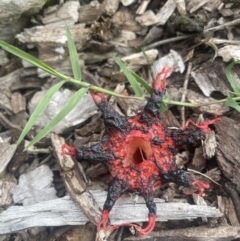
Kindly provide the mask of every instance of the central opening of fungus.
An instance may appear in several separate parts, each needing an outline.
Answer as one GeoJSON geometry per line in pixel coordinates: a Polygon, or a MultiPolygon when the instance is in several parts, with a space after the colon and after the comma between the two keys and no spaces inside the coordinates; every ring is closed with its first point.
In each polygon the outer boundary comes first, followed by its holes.
{"type": "Polygon", "coordinates": [[[134,137],[128,145],[127,154],[125,159],[125,163],[128,164],[132,164],[136,165],[141,163],[149,159],[152,155],[153,154],[152,149],[150,145],[150,143],[139,137],[134,137]]]}

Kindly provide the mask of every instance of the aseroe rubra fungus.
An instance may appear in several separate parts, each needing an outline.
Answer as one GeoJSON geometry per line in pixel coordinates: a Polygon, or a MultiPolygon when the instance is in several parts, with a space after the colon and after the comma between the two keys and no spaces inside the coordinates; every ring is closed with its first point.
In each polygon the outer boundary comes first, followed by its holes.
{"type": "Polygon", "coordinates": [[[191,177],[185,170],[178,169],[174,161],[174,156],[183,145],[189,143],[193,143],[200,140],[206,134],[210,132],[209,125],[221,120],[218,118],[198,124],[189,121],[182,129],[173,129],[164,127],[159,117],[160,106],[166,87],[166,76],[172,70],[169,68],[164,68],[157,76],[153,85],[153,92],[142,112],[132,117],[123,116],[116,112],[108,103],[105,96],[101,93],[95,92],[91,92],[92,97],[97,106],[102,112],[108,138],[104,138],[106,141],[94,145],[90,147],[76,148],[64,144],[62,148],[64,154],[75,156],[79,160],[85,160],[98,161],[106,163],[113,178],[109,187],[107,198],[104,205],[101,218],[97,228],[106,230],[116,228],[116,226],[108,226],[109,214],[116,201],[124,192],[129,191],[137,192],[144,197],[149,213],[149,222],[145,228],[132,224],[124,224],[130,226],[134,226],[140,235],[145,235],[151,232],[155,226],[156,214],[156,205],[154,202],[154,191],[158,188],[165,182],[170,181],[186,187],[193,187],[199,195],[204,195],[204,190],[210,185],[191,177]]]}

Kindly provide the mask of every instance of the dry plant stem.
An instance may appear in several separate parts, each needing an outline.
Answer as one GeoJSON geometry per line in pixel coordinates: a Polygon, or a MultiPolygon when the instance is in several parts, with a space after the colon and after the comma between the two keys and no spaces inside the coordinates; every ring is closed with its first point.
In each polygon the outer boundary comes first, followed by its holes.
{"type": "MultiPolygon", "coordinates": [[[[188,85],[189,81],[189,77],[191,72],[192,67],[192,63],[190,62],[189,61],[187,72],[185,78],[183,87],[182,92],[181,102],[185,102],[186,98],[188,85]]],[[[183,127],[185,124],[185,106],[183,106],[180,108],[180,112],[181,124],[183,127]]]]}
{"type": "Polygon", "coordinates": [[[0,114],[0,119],[6,124],[10,127],[14,129],[16,129],[20,131],[22,131],[21,127],[20,126],[13,123],[1,113],[0,114]]]}
{"type": "Polygon", "coordinates": [[[221,185],[208,176],[202,173],[192,169],[188,168],[188,171],[195,173],[196,173],[205,177],[213,182],[219,186],[221,186],[221,185]]]}
{"type": "Polygon", "coordinates": [[[229,194],[230,195],[234,205],[235,209],[238,219],[239,223],[240,221],[240,199],[238,193],[237,193],[235,185],[232,183],[226,183],[225,186],[226,189],[229,194]]]}
{"type": "Polygon", "coordinates": [[[100,208],[97,203],[94,199],[91,193],[86,190],[86,185],[82,179],[76,162],[69,156],[61,155],[61,151],[62,151],[61,147],[65,142],[65,140],[59,136],[51,133],[52,144],[54,149],[54,154],[59,165],[62,175],[64,183],[68,192],[71,197],[90,221],[95,224],[99,222],[101,214],[100,208]]]}
{"type": "MultiPolygon", "coordinates": [[[[207,106],[208,105],[214,104],[223,103],[227,101],[227,98],[224,99],[215,101],[214,101],[202,104],[195,105],[195,107],[207,106]]],[[[240,97],[238,97],[240,96],[236,97],[231,98],[236,101],[240,101],[240,97]]]]}
{"type": "Polygon", "coordinates": [[[214,27],[206,29],[203,31],[204,33],[205,34],[212,31],[214,32],[217,31],[222,30],[226,27],[235,26],[240,24],[240,19],[237,19],[230,22],[226,23],[225,23],[221,25],[214,27]]]}
{"type": "Polygon", "coordinates": [[[185,35],[171,38],[159,41],[152,44],[148,45],[143,48],[143,50],[147,50],[161,45],[169,43],[178,41],[189,38],[194,36],[196,35],[192,35],[193,34],[189,35],[185,35]]]}

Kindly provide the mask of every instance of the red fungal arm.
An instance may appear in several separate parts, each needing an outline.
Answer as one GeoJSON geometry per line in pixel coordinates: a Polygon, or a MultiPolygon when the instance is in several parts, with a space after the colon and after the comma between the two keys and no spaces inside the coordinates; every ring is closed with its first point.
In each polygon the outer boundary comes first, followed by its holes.
{"type": "Polygon", "coordinates": [[[194,123],[192,120],[188,120],[185,125],[182,129],[184,129],[190,125],[190,124],[200,129],[202,129],[205,134],[209,134],[211,130],[209,127],[209,125],[222,121],[221,120],[220,118],[214,118],[214,119],[207,121],[203,122],[199,124],[194,123]]]}
{"type": "Polygon", "coordinates": [[[164,67],[157,75],[154,82],[153,86],[154,90],[158,90],[162,92],[165,91],[166,87],[166,81],[167,75],[171,73],[172,71],[173,70],[169,67],[164,67]],[[161,76],[162,78],[160,81],[161,76]]]}
{"type": "Polygon", "coordinates": [[[68,145],[67,144],[63,144],[62,146],[62,150],[61,155],[69,155],[75,157],[77,156],[76,148],[68,145]]]}
{"type": "Polygon", "coordinates": [[[102,93],[101,92],[89,91],[92,97],[92,98],[96,104],[98,104],[103,101],[106,101],[106,96],[102,93]]]}
{"type": "Polygon", "coordinates": [[[204,190],[209,188],[211,186],[207,183],[206,183],[194,178],[193,180],[192,178],[192,187],[197,190],[199,191],[195,194],[197,194],[201,196],[205,196],[204,190]]]}

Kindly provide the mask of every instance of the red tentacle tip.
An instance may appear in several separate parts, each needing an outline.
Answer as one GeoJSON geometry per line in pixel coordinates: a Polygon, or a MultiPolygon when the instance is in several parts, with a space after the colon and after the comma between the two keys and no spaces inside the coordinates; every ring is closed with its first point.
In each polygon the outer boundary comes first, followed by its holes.
{"type": "Polygon", "coordinates": [[[198,125],[204,132],[205,133],[207,134],[210,133],[211,130],[208,126],[210,125],[221,121],[221,118],[214,118],[214,119],[207,121],[203,122],[198,125]]]}
{"type": "Polygon", "coordinates": [[[61,155],[69,155],[75,157],[76,157],[77,153],[76,152],[76,148],[68,145],[67,144],[63,144],[61,148],[62,149],[61,151],[61,155]]]}
{"type": "Polygon", "coordinates": [[[102,229],[106,230],[106,231],[108,230],[107,223],[108,225],[109,215],[109,210],[103,210],[101,216],[101,218],[97,226],[97,230],[98,232],[102,229]]]}
{"type": "Polygon", "coordinates": [[[94,91],[89,91],[92,97],[92,98],[96,104],[102,102],[100,101],[105,101],[106,99],[106,97],[103,93],[94,91]]]}
{"type": "Polygon", "coordinates": [[[211,186],[209,184],[196,179],[193,179],[192,182],[192,187],[197,190],[199,191],[195,194],[197,194],[201,196],[205,196],[205,192],[204,194],[205,189],[207,189],[211,186]]]}
{"type": "Polygon", "coordinates": [[[138,227],[140,226],[134,225],[134,226],[139,233],[140,236],[144,236],[150,233],[151,233],[155,226],[156,220],[156,214],[149,214],[149,218],[148,225],[144,228],[138,227]]]}
{"type": "Polygon", "coordinates": [[[169,73],[170,74],[172,72],[172,68],[168,67],[164,67],[157,75],[154,82],[153,87],[155,90],[159,90],[162,91],[166,89],[166,79],[169,73]],[[160,80],[161,77],[161,82],[160,80]]]}

